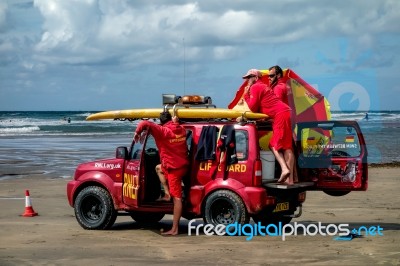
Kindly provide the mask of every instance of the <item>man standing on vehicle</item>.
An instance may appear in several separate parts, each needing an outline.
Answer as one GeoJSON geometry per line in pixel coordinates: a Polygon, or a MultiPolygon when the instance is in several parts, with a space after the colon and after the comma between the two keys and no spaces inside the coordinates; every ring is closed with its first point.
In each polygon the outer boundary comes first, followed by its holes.
{"type": "Polygon", "coordinates": [[[141,121],[138,125],[134,137],[135,142],[140,141],[140,136],[144,130],[147,130],[154,138],[160,153],[161,167],[163,173],[168,181],[170,194],[172,196],[174,205],[173,214],[173,224],[171,230],[170,230],[161,234],[166,235],[178,235],[179,223],[182,213],[182,184],[181,186],[182,177],[187,174],[189,165],[188,152],[186,141],[186,131],[184,127],[179,124],[177,116],[172,118],[168,111],[165,111],[160,114],[160,125],[147,121],[141,121]]]}
{"type": "MultiPolygon", "coordinates": [[[[283,71],[280,66],[276,65],[269,68],[268,77],[270,86],[273,91],[278,98],[283,102],[289,106],[290,106],[288,100],[288,87],[286,83],[283,78],[283,71]]],[[[290,180],[293,180],[293,182],[297,182],[298,180],[296,168],[295,163],[295,159],[292,160],[294,165],[292,166],[293,172],[291,173],[290,180]]],[[[289,158],[285,158],[286,161],[289,161],[289,158]]]]}
{"type": "Polygon", "coordinates": [[[277,160],[281,167],[282,172],[278,182],[281,183],[293,184],[293,175],[294,157],[292,145],[291,113],[291,108],[277,97],[271,88],[260,80],[261,74],[257,69],[250,69],[243,78],[247,80],[247,85],[245,89],[243,98],[252,112],[260,112],[268,115],[272,120],[273,135],[270,141],[269,145],[277,160]],[[288,182],[285,181],[289,178],[288,182]]]}

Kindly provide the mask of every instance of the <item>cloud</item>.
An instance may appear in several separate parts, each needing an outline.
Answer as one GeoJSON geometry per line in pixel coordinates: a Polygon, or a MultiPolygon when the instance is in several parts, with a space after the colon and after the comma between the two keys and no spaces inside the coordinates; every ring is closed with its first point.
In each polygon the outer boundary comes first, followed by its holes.
{"type": "Polygon", "coordinates": [[[368,1],[347,3],[345,8],[339,3],[328,1],[311,1],[306,5],[302,2],[290,1],[286,4],[272,4],[249,1],[245,4],[219,1],[217,5],[208,1],[193,2],[187,1],[163,2],[152,2],[140,1],[140,4],[131,1],[91,0],[72,1],[54,0],[35,0],[34,4],[40,11],[45,21],[40,42],[35,46],[39,55],[38,59],[61,63],[76,64],[102,62],[114,57],[116,64],[127,60],[146,63],[160,63],[173,61],[176,55],[182,55],[182,39],[186,42],[188,60],[200,60],[207,56],[208,60],[224,60],[240,54],[243,45],[293,42],[322,35],[328,35],[334,32],[343,36],[358,37],[367,46],[372,45],[374,32],[398,31],[399,17],[400,1],[368,1]],[[354,17],[354,11],[361,15],[354,17]]]}
{"type": "MultiPolygon", "coordinates": [[[[188,87],[212,90],[215,83],[222,83],[221,87],[235,87],[244,71],[253,67],[266,67],[277,64],[308,73],[321,72],[345,72],[365,68],[381,68],[389,76],[396,75],[392,69],[398,67],[398,59],[394,55],[398,54],[398,38],[400,31],[400,0],[373,0],[341,2],[324,0],[247,1],[209,0],[196,1],[174,0],[169,1],[159,0],[150,1],[140,0],[13,0],[0,3],[0,52],[1,88],[12,87],[17,74],[21,84],[44,88],[53,83],[69,92],[73,76],[75,89],[79,91],[101,87],[104,95],[116,88],[128,88],[133,82],[136,88],[150,87],[154,90],[176,86],[177,79],[188,87]],[[183,61],[185,61],[185,78],[183,82],[183,61]]],[[[224,94],[218,98],[231,97],[224,94]]]]}
{"type": "Polygon", "coordinates": [[[7,13],[8,5],[6,3],[0,2],[0,32],[4,31],[6,27],[6,23],[7,13]]]}

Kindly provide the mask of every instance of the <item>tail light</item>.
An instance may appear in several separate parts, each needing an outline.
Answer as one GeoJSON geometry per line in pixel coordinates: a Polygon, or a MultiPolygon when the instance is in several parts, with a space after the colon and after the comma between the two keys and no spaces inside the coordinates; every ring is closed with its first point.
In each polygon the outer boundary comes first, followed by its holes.
{"type": "Polygon", "coordinates": [[[302,192],[298,194],[298,201],[300,202],[304,202],[306,198],[306,192],[302,192]]]}
{"type": "Polygon", "coordinates": [[[258,159],[254,161],[253,172],[252,180],[253,182],[253,186],[261,186],[262,180],[262,164],[261,160],[258,159]]]}
{"type": "Polygon", "coordinates": [[[267,206],[271,206],[276,204],[276,198],[272,196],[267,196],[266,198],[265,205],[267,206]]]}

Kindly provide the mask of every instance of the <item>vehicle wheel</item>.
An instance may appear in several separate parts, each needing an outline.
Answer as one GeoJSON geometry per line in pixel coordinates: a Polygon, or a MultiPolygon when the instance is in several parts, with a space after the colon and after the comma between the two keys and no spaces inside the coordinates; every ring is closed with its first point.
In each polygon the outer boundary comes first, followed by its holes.
{"type": "Polygon", "coordinates": [[[338,197],[346,195],[350,193],[352,191],[335,191],[323,190],[325,191],[322,191],[328,195],[338,197]]]}
{"type": "Polygon", "coordinates": [[[150,224],[159,222],[165,215],[164,213],[160,213],[142,212],[133,212],[129,214],[131,215],[132,219],[139,223],[144,224],[150,224]]]}
{"type": "Polygon", "coordinates": [[[267,225],[271,224],[278,225],[280,221],[282,225],[289,224],[292,219],[292,217],[288,217],[286,216],[280,215],[270,212],[260,212],[260,213],[252,217],[253,219],[256,223],[260,222],[263,226],[267,226],[267,225]]]}
{"type": "Polygon", "coordinates": [[[75,213],[76,218],[78,222],[84,229],[97,230],[101,230],[110,228],[114,223],[117,217],[117,213],[114,208],[112,199],[109,193],[103,188],[96,186],[89,186],[80,191],[75,201],[74,207],[75,213]]]}
{"type": "Polygon", "coordinates": [[[204,221],[209,224],[213,224],[215,226],[219,224],[227,225],[235,223],[244,224],[249,222],[249,216],[247,212],[246,208],[242,200],[238,195],[231,191],[227,190],[219,190],[214,192],[207,198],[205,206],[204,217],[204,221]]]}

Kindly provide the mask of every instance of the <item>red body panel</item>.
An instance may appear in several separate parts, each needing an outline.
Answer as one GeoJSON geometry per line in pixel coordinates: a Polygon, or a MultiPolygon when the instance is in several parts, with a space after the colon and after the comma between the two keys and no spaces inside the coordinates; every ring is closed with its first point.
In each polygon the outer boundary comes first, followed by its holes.
{"type": "MultiPolygon", "coordinates": [[[[259,132],[268,130],[264,129],[260,130],[256,123],[247,123],[240,125],[235,122],[217,122],[213,123],[203,122],[187,122],[183,125],[192,132],[192,142],[190,156],[191,164],[189,178],[190,188],[187,192],[184,213],[189,213],[195,216],[202,216],[204,203],[208,195],[214,191],[221,189],[231,190],[241,197],[249,214],[255,214],[276,203],[276,195],[270,194],[268,188],[262,185],[253,185],[254,162],[260,159],[259,137],[264,135],[259,132]],[[236,132],[242,132],[246,138],[246,154],[240,159],[238,163],[227,167],[227,169],[218,169],[214,176],[211,171],[216,162],[201,162],[194,159],[202,128],[209,125],[220,127],[225,124],[234,125],[236,132]]],[[[145,171],[145,162],[143,153],[139,151],[139,158],[131,159],[109,159],[86,163],[79,165],[75,172],[74,179],[68,183],[67,188],[68,203],[73,207],[75,198],[81,189],[90,185],[95,185],[103,187],[110,193],[114,202],[115,209],[119,211],[142,211],[172,213],[172,203],[160,205],[146,200],[147,175],[145,171]]],[[[336,158],[334,164],[339,169],[341,164],[345,165],[351,160],[355,162],[357,182],[349,183],[343,183],[337,173],[332,173],[326,168],[308,168],[300,169],[299,181],[310,181],[316,183],[308,190],[322,190],[326,189],[339,190],[366,190],[368,173],[366,159],[367,154],[363,137],[359,128],[357,128],[362,152],[357,158],[336,158]]],[[[305,191],[294,190],[293,198],[297,199],[297,195],[305,191]]],[[[134,144],[129,156],[133,154],[134,144]]]]}

